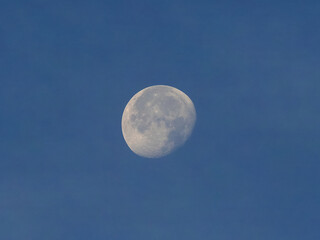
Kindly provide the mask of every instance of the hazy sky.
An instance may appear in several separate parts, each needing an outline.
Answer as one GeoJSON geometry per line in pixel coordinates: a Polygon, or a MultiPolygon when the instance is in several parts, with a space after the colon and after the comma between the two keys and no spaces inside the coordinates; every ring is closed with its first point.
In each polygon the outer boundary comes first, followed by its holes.
{"type": "Polygon", "coordinates": [[[0,240],[89,240],[288,240],[320,240],[320,124],[320,13],[320,1],[221,1],[203,0],[119,1],[95,0],[89,1],[1,0],[0,5],[0,240]],[[121,115],[126,104],[135,93],[146,87],[159,84],[174,86],[187,94],[194,102],[197,112],[197,121],[193,134],[185,146],[165,158],[154,160],[138,157],[128,148],[121,134],[121,115]]]}

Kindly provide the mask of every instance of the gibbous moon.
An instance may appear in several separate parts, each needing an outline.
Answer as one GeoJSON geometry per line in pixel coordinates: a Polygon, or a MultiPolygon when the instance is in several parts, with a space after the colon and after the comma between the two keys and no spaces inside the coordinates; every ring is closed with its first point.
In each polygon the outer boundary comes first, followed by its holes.
{"type": "Polygon", "coordinates": [[[173,87],[162,85],[157,85],[143,89],[133,96],[126,106],[122,116],[122,133],[127,144],[132,151],[138,155],[149,158],[158,158],[169,154],[184,144],[191,134],[196,120],[196,113],[194,105],[190,98],[183,92],[173,87]]]}

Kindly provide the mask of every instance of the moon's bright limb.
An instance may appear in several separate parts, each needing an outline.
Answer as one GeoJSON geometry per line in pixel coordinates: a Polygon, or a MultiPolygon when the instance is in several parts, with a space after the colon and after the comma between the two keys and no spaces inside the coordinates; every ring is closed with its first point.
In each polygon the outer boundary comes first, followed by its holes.
{"type": "Polygon", "coordinates": [[[149,158],[155,158],[162,157],[170,153],[180,146],[184,144],[191,134],[196,120],[196,113],[195,108],[190,98],[183,92],[173,87],[162,85],[157,85],[143,89],[133,96],[126,106],[122,116],[122,132],[125,140],[131,150],[141,156],[149,158]]]}

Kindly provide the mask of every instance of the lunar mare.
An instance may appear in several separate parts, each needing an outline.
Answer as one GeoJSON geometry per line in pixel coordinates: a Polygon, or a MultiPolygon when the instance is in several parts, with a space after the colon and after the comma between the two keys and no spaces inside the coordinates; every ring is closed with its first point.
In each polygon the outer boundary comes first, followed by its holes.
{"type": "Polygon", "coordinates": [[[144,89],[133,96],[125,107],[122,117],[122,132],[125,140],[130,149],[135,153],[143,157],[152,158],[158,158],[167,155],[185,143],[191,134],[196,120],[196,113],[195,108],[190,98],[183,92],[173,87],[162,85],[156,85],[144,89]]]}

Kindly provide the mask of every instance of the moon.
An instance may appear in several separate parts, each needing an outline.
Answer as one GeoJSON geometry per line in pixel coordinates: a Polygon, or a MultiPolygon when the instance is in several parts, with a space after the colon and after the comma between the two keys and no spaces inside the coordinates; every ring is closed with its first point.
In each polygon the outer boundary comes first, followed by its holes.
{"type": "Polygon", "coordinates": [[[124,110],[121,124],[123,136],[130,149],[135,153],[140,156],[148,158],[159,158],[168,155],[185,143],[192,133],[196,120],[196,111],[193,102],[186,94],[174,87],[163,85],[155,85],[144,89],[135,94],[129,101],[124,110]]]}

